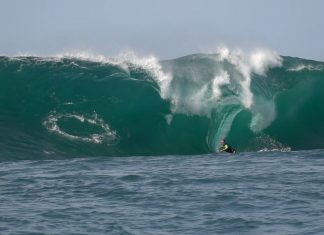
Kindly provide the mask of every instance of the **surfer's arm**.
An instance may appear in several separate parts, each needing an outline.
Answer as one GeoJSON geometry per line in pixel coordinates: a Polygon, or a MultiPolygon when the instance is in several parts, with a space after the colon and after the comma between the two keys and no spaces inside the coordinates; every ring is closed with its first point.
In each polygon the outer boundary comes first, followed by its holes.
{"type": "Polygon", "coordinates": [[[223,152],[227,150],[228,149],[228,145],[227,144],[223,146],[222,145],[219,149],[219,152],[223,152]]]}

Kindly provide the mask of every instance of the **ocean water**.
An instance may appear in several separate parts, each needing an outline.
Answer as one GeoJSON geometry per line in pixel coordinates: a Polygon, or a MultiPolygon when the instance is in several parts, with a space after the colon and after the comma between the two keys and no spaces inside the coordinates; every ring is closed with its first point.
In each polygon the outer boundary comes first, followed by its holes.
{"type": "Polygon", "coordinates": [[[323,158],[324,140],[324,62],[281,56],[270,50],[257,50],[249,52],[235,51],[224,48],[213,54],[197,54],[161,61],[154,57],[139,57],[131,53],[121,55],[115,58],[83,53],[57,55],[52,57],[26,56],[14,57],[0,56],[0,234],[324,234],[324,228],[324,176],[323,158]],[[235,155],[217,153],[220,141],[224,137],[239,153],[235,155]]]}
{"type": "Polygon", "coordinates": [[[311,150],[307,151],[242,153],[236,155],[216,154],[182,156],[176,155],[164,156],[104,157],[57,160],[25,160],[5,161],[0,163],[0,234],[322,234],[324,230],[324,171],[324,150],[311,150]]]}

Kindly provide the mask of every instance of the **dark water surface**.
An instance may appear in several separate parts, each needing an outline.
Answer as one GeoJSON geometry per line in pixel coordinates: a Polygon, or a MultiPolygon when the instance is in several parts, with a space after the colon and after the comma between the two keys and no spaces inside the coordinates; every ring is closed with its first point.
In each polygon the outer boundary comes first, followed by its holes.
{"type": "Polygon", "coordinates": [[[285,152],[243,153],[235,156],[227,155],[206,155],[184,156],[94,158],[56,160],[20,160],[0,162],[0,234],[7,234],[320,234],[324,232],[324,150],[313,150],[311,151],[285,152]]]}

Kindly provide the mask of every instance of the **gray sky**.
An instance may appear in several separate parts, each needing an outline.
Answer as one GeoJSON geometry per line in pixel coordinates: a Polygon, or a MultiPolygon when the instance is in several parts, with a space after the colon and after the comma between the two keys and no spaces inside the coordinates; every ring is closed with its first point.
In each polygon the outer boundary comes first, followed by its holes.
{"type": "Polygon", "coordinates": [[[140,54],[153,54],[162,59],[173,58],[199,52],[211,51],[221,45],[227,45],[233,48],[251,49],[255,47],[264,47],[272,49],[283,55],[287,55],[324,61],[324,0],[318,0],[152,0],[26,0],[0,0],[0,55],[15,55],[19,53],[32,53],[40,55],[51,55],[68,51],[79,51],[88,50],[109,56],[113,56],[125,50],[132,50],[140,54]]]}

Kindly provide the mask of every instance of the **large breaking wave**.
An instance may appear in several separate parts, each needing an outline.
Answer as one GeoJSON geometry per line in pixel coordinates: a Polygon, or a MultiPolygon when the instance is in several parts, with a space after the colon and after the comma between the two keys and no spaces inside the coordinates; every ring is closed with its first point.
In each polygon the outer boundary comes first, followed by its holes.
{"type": "Polygon", "coordinates": [[[278,150],[324,148],[324,105],[324,63],[296,58],[284,57],[267,50],[259,50],[249,53],[224,48],[213,54],[195,54],[172,60],[160,61],[153,57],[140,58],[131,53],[114,58],[84,54],[67,54],[54,57],[0,57],[0,158],[26,158],[56,156],[113,156],[211,153],[217,150],[220,139],[225,138],[240,151],[278,150]]]}

